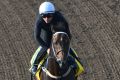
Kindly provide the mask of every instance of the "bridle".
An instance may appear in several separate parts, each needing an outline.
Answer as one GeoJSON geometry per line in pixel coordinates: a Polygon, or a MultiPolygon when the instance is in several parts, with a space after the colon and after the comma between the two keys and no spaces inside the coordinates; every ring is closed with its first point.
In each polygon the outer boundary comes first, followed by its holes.
{"type": "MultiPolygon", "coordinates": [[[[63,75],[59,76],[56,76],[50,73],[49,70],[48,71],[46,67],[42,67],[42,70],[50,77],[55,79],[59,79],[65,77],[70,73],[74,66],[72,64],[71,67],[70,65],[68,69],[63,75]]],[[[58,54],[62,51],[64,50],[62,49],[60,50],[56,53],[54,47],[53,46],[53,42],[52,44],[52,48],[54,55],[56,58],[57,60],[57,55],[55,54],[58,54]]],[[[62,33],[68,35],[64,32],[58,32],[54,34],[62,33]]],[[[68,53],[67,56],[68,58],[68,53]]],[[[70,48],[69,47],[69,49],[70,49],[70,48]]],[[[69,51],[68,50],[68,52],[69,52],[69,51]]]]}

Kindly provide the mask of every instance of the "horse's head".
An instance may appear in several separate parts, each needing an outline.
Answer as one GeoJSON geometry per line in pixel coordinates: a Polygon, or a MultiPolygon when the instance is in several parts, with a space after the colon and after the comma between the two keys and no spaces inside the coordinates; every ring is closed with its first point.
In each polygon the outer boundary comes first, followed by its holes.
{"type": "Polygon", "coordinates": [[[70,44],[70,40],[67,34],[68,33],[62,32],[55,32],[57,33],[53,34],[52,41],[52,47],[54,54],[55,58],[56,56],[57,61],[61,63],[66,62],[66,61],[68,54],[70,44]]]}
{"type": "Polygon", "coordinates": [[[42,79],[47,80],[75,80],[75,76],[73,70],[72,71],[72,67],[69,66],[67,62],[68,62],[67,59],[69,52],[70,40],[67,34],[68,33],[62,32],[55,32],[57,33],[53,34],[52,39],[50,52],[44,67],[42,67],[42,71],[40,77],[41,75],[41,80],[44,80],[42,79]]]}

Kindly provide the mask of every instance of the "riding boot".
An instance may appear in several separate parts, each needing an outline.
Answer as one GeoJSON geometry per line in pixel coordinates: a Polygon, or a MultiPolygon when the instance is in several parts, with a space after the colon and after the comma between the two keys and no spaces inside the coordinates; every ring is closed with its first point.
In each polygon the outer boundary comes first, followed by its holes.
{"type": "Polygon", "coordinates": [[[33,56],[30,62],[31,64],[31,68],[28,70],[33,74],[35,74],[37,70],[39,62],[46,56],[47,52],[47,48],[45,48],[40,46],[36,51],[33,56]]]}

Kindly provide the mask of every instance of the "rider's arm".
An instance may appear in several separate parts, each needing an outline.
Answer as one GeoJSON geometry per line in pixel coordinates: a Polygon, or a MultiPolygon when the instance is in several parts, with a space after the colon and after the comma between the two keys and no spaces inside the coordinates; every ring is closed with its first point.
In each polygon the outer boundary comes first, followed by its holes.
{"type": "Polygon", "coordinates": [[[47,49],[48,46],[42,39],[40,36],[41,34],[41,26],[42,28],[40,18],[38,18],[35,24],[34,35],[35,39],[39,44],[40,45],[43,47],[46,47],[47,49]]]}

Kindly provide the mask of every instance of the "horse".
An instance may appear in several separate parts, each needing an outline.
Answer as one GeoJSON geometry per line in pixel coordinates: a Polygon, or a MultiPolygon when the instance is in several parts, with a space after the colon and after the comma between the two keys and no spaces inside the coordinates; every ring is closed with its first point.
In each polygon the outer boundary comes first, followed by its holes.
{"type": "Polygon", "coordinates": [[[75,74],[74,67],[73,65],[69,65],[69,54],[70,40],[67,34],[68,33],[62,32],[57,32],[53,34],[51,44],[50,51],[46,60],[44,63],[37,72],[36,75],[36,79],[39,80],[76,80],[75,74]]]}

